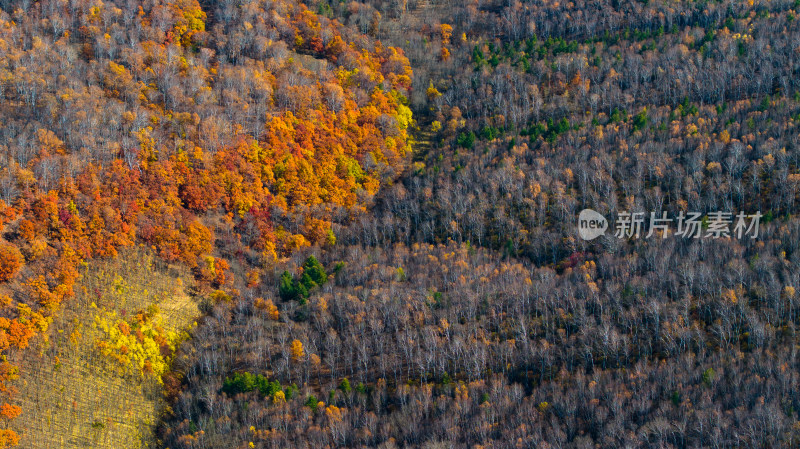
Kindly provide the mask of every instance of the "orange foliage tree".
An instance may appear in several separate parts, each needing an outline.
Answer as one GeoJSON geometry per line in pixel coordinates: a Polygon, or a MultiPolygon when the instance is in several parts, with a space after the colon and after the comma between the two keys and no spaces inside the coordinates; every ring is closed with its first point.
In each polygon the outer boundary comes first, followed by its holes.
{"type": "Polygon", "coordinates": [[[16,247],[12,245],[4,243],[0,243],[0,282],[6,282],[13,278],[14,276],[19,270],[22,264],[22,255],[16,247]]]}

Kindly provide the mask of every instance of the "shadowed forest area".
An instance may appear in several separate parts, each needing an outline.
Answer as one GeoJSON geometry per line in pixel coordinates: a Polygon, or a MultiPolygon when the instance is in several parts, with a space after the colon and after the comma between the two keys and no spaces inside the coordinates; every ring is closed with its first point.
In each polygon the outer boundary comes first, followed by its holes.
{"type": "Polygon", "coordinates": [[[800,0],[465,1],[411,0],[338,1],[0,0],[0,447],[315,448],[319,447],[434,448],[796,447],[800,440],[799,287],[800,91],[800,0]],[[697,213],[702,238],[685,238],[672,232],[620,239],[613,234],[616,220],[628,213],[659,216],[697,213]],[[760,214],[758,235],[712,237],[716,212],[760,214]],[[588,207],[611,221],[607,234],[589,242],[578,235],[578,213],[588,207]]]}

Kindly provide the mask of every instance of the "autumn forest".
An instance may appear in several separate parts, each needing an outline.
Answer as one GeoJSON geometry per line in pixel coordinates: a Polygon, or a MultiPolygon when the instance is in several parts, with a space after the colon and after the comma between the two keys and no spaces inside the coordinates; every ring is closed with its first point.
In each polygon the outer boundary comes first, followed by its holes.
{"type": "Polygon", "coordinates": [[[471,448],[787,448],[800,446],[800,140],[800,0],[610,0],[590,1],[465,0],[0,0],[0,448],[471,448]],[[699,238],[651,229],[656,217],[695,213],[699,238]],[[719,231],[719,212],[743,212],[760,221],[746,236],[719,231]],[[583,238],[578,217],[585,208],[607,218],[609,230],[596,239],[583,238]],[[646,217],[642,236],[615,230],[631,212],[646,217]]]}

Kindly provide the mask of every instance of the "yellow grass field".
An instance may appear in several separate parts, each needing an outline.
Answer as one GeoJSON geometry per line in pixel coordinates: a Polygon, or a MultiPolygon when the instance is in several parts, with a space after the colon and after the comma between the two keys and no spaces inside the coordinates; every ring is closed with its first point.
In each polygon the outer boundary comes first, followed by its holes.
{"type": "Polygon", "coordinates": [[[190,326],[199,313],[197,305],[187,294],[184,281],[192,278],[186,271],[160,263],[143,249],[128,250],[114,260],[93,262],[83,268],[83,275],[76,287],[76,296],[51,323],[47,340],[39,338],[23,357],[21,376],[15,383],[24,413],[15,423],[15,429],[21,436],[21,447],[42,449],[57,448],[150,448],[154,442],[154,425],[164,406],[162,386],[155,375],[145,375],[134,367],[123,368],[100,354],[96,344],[104,335],[93,324],[99,313],[112,313],[121,319],[132,319],[138,311],[156,311],[164,328],[175,332],[190,326]]]}

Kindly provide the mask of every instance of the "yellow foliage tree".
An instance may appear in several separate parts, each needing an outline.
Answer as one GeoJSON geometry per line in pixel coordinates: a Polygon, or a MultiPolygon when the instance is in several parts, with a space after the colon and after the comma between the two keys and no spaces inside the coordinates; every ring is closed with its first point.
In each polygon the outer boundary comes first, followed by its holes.
{"type": "Polygon", "coordinates": [[[305,354],[302,342],[296,339],[292,341],[290,350],[291,354],[293,360],[296,361],[300,360],[305,354]]]}
{"type": "Polygon", "coordinates": [[[444,23],[440,25],[440,31],[443,44],[447,45],[451,42],[450,41],[452,35],[453,29],[451,25],[444,23]]]}

